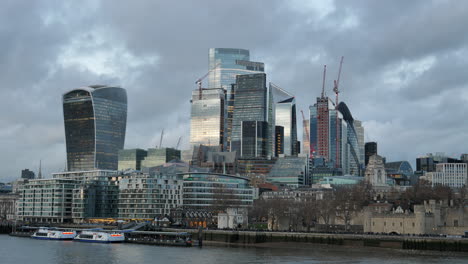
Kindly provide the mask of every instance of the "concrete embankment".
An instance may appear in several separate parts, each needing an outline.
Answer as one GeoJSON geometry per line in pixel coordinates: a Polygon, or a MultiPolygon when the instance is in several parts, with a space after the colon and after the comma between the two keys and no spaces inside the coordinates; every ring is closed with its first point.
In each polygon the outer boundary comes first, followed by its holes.
{"type": "MultiPolygon", "coordinates": [[[[253,246],[254,244],[269,243],[295,242],[302,243],[313,243],[333,245],[373,247],[414,250],[428,250],[445,251],[468,252],[468,238],[424,237],[394,236],[362,235],[354,234],[329,234],[307,233],[275,232],[228,231],[214,230],[204,230],[202,237],[204,241],[208,242],[238,245],[248,245],[253,246]]],[[[192,229],[166,229],[167,231],[188,232],[192,234],[193,240],[198,240],[198,230],[192,229]]]]}

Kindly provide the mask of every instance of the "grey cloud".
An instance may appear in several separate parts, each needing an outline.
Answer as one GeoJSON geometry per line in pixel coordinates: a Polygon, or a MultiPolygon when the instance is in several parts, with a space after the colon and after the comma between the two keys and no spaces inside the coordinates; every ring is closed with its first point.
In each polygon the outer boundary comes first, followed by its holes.
{"type": "Polygon", "coordinates": [[[157,144],[162,128],[166,130],[165,145],[174,147],[179,137],[183,135],[183,145],[187,146],[189,134],[190,97],[196,79],[207,71],[209,47],[237,47],[250,49],[252,59],[265,62],[269,79],[297,96],[298,108],[306,111],[320,93],[323,63],[328,65],[327,92],[332,97],[331,85],[336,73],[340,56],[345,55],[341,97],[347,104],[355,117],[364,121],[369,139],[378,139],[383,155],[391,159],[406,159],[413,161],[415,156],[431,151],[468,152],[458,142],[466,142],[467,134],[455,132],[468,130],[460,120],[467,111],[466,97],[452,98],[466,87],[466,63],[456,52],[467,48],[467,37],[464,31],[468,16],[467,6],[464,2],[446,1],[336,1],[330,13],[307,7],[308,2],[304,1],[304,7],[293,8],[291,1],[111,1],[94,2],[18,1],[0,3],[0,74],[2,98],[7,98],[0,106],[0,134],[2,169],[0,181],[15,179],[22,168],[37,169],[38,159],[43,158],[46,174],[64,168],[65,154],[61,100],[61,94],[75,87],[99,83],[121,85],[127,89],[129,101],[126,147],[148,147],[157,144]],[[119,72],[106,71],[98,73],[80,64],[60,65],[59,60],[79,36],[88,41],[75,47],[80,56],[92,55],[116,49],[122,54],[107,57],[100,62],[105,69],[118,68],[119,72]],[[437,60],[434,65],[411,82],[389,84],[384,81],[385,72],[394,69],[403,61],[416,61],[431,55],[437,60]],[[153,62],[135,64],[133,60],[143,61],[151,57],[158,58],[153,62]],[[399,131],[396,136],[388,131],[399,131]]]}

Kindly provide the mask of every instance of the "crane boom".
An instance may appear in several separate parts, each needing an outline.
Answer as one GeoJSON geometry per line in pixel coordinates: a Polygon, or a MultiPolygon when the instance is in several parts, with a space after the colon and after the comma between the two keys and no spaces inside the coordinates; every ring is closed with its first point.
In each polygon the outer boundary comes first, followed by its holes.
{"type": "Polygon", "coordinates": [[[326,65],[324,65],[323,77],[322,90],[321,97],[324,98],[325,96],[325,86],[326,70],[326,65]]]}
{"type": "MultiPolygon", "coordinates": [[[[336,96],[335,105],[335,109],[337,109],[338,109],[339,97],[339,93],[340,93],[339,89],[339,85],[342,67],[344,56],[342,56],[340,62],[339,70],[338,72],[338,76],[336,80],[334,80],[334,86],[333,91],[335,92],[336,96]]],[[[340,159],[339,150],[340,150],[339,146],[340,128],[339,130],[338,110],[337,110],[336,117],[336,142],[336,148],[335,167],[337,168],[339,167],[340,159]]]]}
{"type": "Polygon", "coordinates": [[[164,133],[164,129],[162,129],[160,140],[159,144],[159,148],[163,147],[162,146],[162,144],[164,133]]]}
{"type": "Polygon", "coordinates": [[[175,150],[176,149],[178,149],[182,138],[182,136],[179,137],[175,150]]]}
{"type": "Polygon", "coordinates": [[[222,63],[220,62],[217,63],[217,64],[204,75],[196,80],[195,84],[199,85],[198,86],[199,92],[199,100],[201,100],[202,96],[202,81],[214,70],[222,63]]]}

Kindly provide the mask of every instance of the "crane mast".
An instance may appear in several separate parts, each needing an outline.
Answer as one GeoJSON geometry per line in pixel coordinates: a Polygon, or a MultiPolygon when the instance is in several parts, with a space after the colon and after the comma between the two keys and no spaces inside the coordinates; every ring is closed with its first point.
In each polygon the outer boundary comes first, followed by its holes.
{"type": "Polygon", "coordinates": [[[334,86],[333,91],[335,92],[336,96],[335,102],[336,116],[336,148],[335,167],[338,168],[339,166],[339,160],[340,162],[339,156],[340,158],[339,151],[339,142],[340,144],[339,137],[340,132],[339,127],[339,118],[338,113],[339,93],[340,93],[339,86],[340,79],[343,61],[344,60],[344,56],[342,56],[341,59],[338,74],[338,76],[336,80],[334,80],[334,86]]]}

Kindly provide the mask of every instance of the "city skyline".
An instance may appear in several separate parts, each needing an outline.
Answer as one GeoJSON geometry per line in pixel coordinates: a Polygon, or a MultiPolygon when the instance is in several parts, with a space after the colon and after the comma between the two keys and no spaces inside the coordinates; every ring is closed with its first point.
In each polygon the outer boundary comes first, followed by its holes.
{"type": "Polygon", "coordinates": [[[5,31],[6,36],[0,56],[4,58],[0,77],[3,81],[2,92],[6,99],[0,108],[2,124],[0,131],[2,170],[0,182],[17,179],[25,167],[37,172],[41,159],[44,177],[65,168],[66,153],[61,101],[61,93],[96,82],[128,89],[129,111],[125,148],[151,148],[158,143],[162,129],[166,130],[163,146],[173,147],[182,135],[182,148],[188,148],[190,124],[190,94],[196,87],[194,81],[208,70],[207,51],[212,47],[227,47],[248,49],[251,53],[250,61],[264,61],[268,79],[297,96],[297,111],[306,110],[321,92],[321,68],[327,63],[329,71],[326,86],[327,95],[332,97],[332,80],[336,78],[339,56],[344,55],[341,98],[347,103],[356,118],[362,121],[366,132],[365,141],[376,141],[379,145],[379,153],[390,161],[407,160],[414,166],[415,158],[430,152],[442,151],[456,157],[465,152],[468,129],[462,115],[468,112],[467,78],[464,73],[468,63],[465,57],[468,47],[463,27],[466,23],[467,4],[454,8],[449,1],[429,4],[425,2],[399,3],[355,3],[351,6],[330,4],[315,6],[294,1],[289,5],[273,1],[267,8],[259,3],[240,2],[231,6],[208,1],[195,9],[213,5],[213,13],[234,20],[235,14],[243,13],[248,19],[269,11],[275,12],[275,21],[260,15],[257,24],[248,26],[243,22],[224,32],[220,31],[224,24],[215,29],[221,34],[214,37],[203,30],[213,23],[200,18],[200,13],[191,11],[172,18],[164,16],[163,8],[177,8],[170,3],[162,8],[156,3],[137,4],[123,3],[114,4],[109,1],[100,3],[89,2],[84,4],[85,13],[76,13],[73,4],[2,3],[6,15],[2,18],[15,25],[16,31],[5,31]],[[125,25],[104,11],[111,8],[113,14],[126,14],[135,19],[125,25]],[[174,22],[175,34],[168,34],[166,28],[158,26],[160,19],[174,22]],[[202,34],[197,44],[192,41],[179,41],[194,39],[194,34],[202,34]],[[90,23],[83,23],[96,14],[103,14],[90,23]],[[429,22],[432,30],[429,34],[423,32],[429,22]],[[401,43],[412,43],[401,50],[401,43]],[[190,49],[183,49],[184,45],[191,45],[190,49]],[[447,24],[453,28],[446,32],[447,24]],[[396,13],[404,13],[395,19],[396,13]]]}

